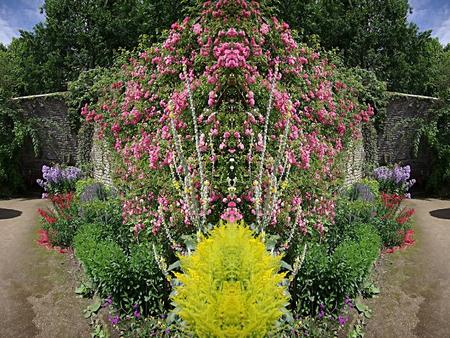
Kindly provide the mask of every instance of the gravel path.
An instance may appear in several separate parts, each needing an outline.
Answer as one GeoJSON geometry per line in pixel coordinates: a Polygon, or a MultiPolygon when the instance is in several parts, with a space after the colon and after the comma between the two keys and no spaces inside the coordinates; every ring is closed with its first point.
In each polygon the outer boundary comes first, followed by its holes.
{"type": "Polygon", "coordinates": [[[37,208],[45,206],[46,202],[39,199],[13,199],[0,202],[0,337],[5,338],[29,338],[33,337],[52,338],[90,337],[89,328],[86,321],[83,317],[82,311],[86,304],[84,300],[76,298],[73,290],[76,283],[73,275],[74,267],[69,258],[65,255],[37,246],[36,242],[37,234],[37,208]]]}
{"type": "Polygon", "coordinates": [[[365,337],[387,338],[392,337],[437,337],[441,338],[450,337],[450,200],[416,199],[408,201],[408,206],[416,208],[415,223],[416,242],[415,246],[384,257],[380,273],[381,293],[378,298],[371,299],[368,304],[373,310],[373,315],[368,324],[365,337]]]}

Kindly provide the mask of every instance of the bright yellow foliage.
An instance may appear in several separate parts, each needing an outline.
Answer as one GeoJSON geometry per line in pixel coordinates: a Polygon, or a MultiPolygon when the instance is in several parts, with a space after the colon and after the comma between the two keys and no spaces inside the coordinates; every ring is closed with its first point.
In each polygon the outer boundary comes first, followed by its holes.
{"type": "Polygon", "coordinates": [[[285,277],[285,273],[278,273],[281,262],[281,256],[275,256],[268,253],[261,238],[253,238],[251,230],[244,226],[236,223],[220,225],[211,231],[209,237],[202,237],[194,253],[187,256],[179,256],[181,267],[184,273],[175,274],[181,285],[176,287],[172,299],[176,306],[175,310],[185,323],[189,334],[194,334],[199,337],[264,337],[275,325],[288,301],[288,291],[281,284],[285,277]]]}

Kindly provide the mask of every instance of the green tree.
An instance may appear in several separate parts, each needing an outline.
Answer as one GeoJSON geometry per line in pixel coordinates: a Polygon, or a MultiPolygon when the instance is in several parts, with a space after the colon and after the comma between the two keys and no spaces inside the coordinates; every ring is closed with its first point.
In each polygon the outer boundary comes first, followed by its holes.
{"type": "Polygon", "coordinates": [[[340,52],[347,66],[358,67],[374,71],[379,79],[386,81],[389,90],[400,91],[421,94],[433,94],[433,89],[428,86],[431,77],[430,68],[434,57],[436,40],[432,39],[429,31],[419,32],[418,27],[407,20],[408,15],[411,10],[407,0],[284,0],[279,2],[280,15],[294,28],[300,31],[305,40],[310,40],[311,36],[315,35],[319,36],[321,45],[327,50],[337,48],[340,52]]]}
{"type": "Polygon", "coordinates": [[[42,9],[45,14],[45,21],[35,26],[32,32],[26,32],[22,31],[20,37],[14,40],[9,48],[10,57],[13,61],[11,66],[17,82],[15,86],[18,93],[23,95],[65,90],[68,81],[75,80],[82,71],[94,68],[98,66],[107,67],[112,65],[115,56],[120,49],[133,49],[138,45],[140,36],[145,34],[151,42],[157,41],[160,31],[167,28],[170,24],[180,18],[184,9],[189,3],[188,1],[170,0],[124,0],[120,1],[106,0],[46,0],[42,9]]]}

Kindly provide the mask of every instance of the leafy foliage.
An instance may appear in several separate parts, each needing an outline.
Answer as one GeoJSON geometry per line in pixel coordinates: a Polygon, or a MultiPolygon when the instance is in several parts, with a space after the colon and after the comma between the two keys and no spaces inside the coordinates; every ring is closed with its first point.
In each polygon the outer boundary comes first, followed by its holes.
{"type": "Polygon", "coordinates": [[[288,0],[279,2],[279,16],[290,23],[293,28],[298,29],[306,40],[314,40],[314,36],[318,36],[321,44],[325,49],[330,50],[337,48],[343,57],[346,65],[350,67],[358,67],[369,70],[374,71],[377,77],[387,82],[389,90],[411,93],[432,95],[435,91],[432,85],[435,71],[442,48],[436,39],[431,38],[430,32],[420,32],[415,24],[409,23],[407,18],[411,9],[407,0],[390,1],[386,0],[340,1],[288,0]]]}
{"type": "Polygon", "coordinates": [[[143,314],[157,314],[163,311],[168,295],[168,284],[158,267],[153,256],[151,247],[147,242],[131,244],[129,248],[129,253],[125,252],[118,243],[107,238],[101,224],[85,224],[75,237],[74,246],[76,256],[83,264],[86,273],[91,279],[95,285],[99,294],[104,297],[110,296],[118,308],[126,312],[130,312],[136,303],[143,309],[143,314]]]}
{"type": "Polygon", "coordinates": [[[112,1],[96,0],[92,1],[82,0],[74,2],[70,0],[46,0],[43,6],[45,20],[34,27],[33,31],[27,32],[22,31],[19,38],[13,40],[7,52],[11,61],[8,67],[15,81],[14,86],[18,94],[36,94],[46,92],[61,91],[67,89],[67,82],[75,80],[82,71],[92,69],[98,66],[107,67],[112,65],[115,56],[121,48],[132,49],[137,46],[141,35],[145,35],[148,42],[155,42],[162,30],[178,18],[189,1],[170,1],[136,0],[112,1]]]}
{"type": "Polygon", "coordinates": [[[445,196],[450,196],[450,191],[448,188],[450,185],[450,44],[444,49],[444,53],[438,56],[438,62],[435,69],[433,85],[437,90],[437,94],[440,99],[440,102],[429,116],[421,118],[417,121],[420,127],[415,142],[415,151],[418,152],[422,141],[430,148],[432,156],[432,161],[430,164],[431,173],[427,181],[427,188],[429,192],[445,196]]]}
{"type": "Polygon", "coordinates": [[[34,120],[30,120],[26,121],[21,115],[19,110],[15,103],[8,98],[8,94],[0,88],[0,196],[6,196],[23,191],[24,187],[19,160],[19,154],[21,149],[28,140],[32,142],[35,154],[37,154],[39,145],[37,136],[33,127],[34,120]]]}
{"type": "Polygon", "coordinates": [[[333,249],[325,243],[318,243],[310,245],[304,263],[292,288],[291,292],[294,296],[296,311],[304,315],[317,315],[323,305],[329,311],[342,306],[346,297],[356,297],[363,283],[370,273],[372,265],[378,257],[381,244],[380,238],[376,230],[369,224],[353,223],[345,235],[345,239],[336,241],[340,243],[333,249]]]}

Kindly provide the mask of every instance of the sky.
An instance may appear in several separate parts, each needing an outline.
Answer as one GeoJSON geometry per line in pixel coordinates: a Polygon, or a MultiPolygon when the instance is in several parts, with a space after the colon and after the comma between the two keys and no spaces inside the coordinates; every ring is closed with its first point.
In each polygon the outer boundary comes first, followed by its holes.
{"type": "MultiPolygon", "coordinates": [[[[40,7],[45,0],[0,0],[0,43],[7,45],[11,42],[12,38],[19,36],[19,30],[31,30],[34,25],[44,19],[44,15],[40,13],[40,7]]],[[[438,38],[443,45],[450,43],[450,0],[409,0],[410,5],[413,9],[413,13],[409,15],[409,20],[417,24],[421,30],[433,30],[432,35],[438,38]]]]}
{"type": "Polygon", "coordinates": [[[432,36],[437,37],[443,46],[450,43],[450,0],[409,0],[409,5],[413,8],[413,12],[409,16],[409,20],[417,24],[421,30],[432,30],[432,36]]]}
{"type": "Polygon", "coordinates": [[[12,38],[20,35],[19,30],[31,30],[33,26],[44,19],[44,15],[40,13],[40,7],[44,2],[44,0],[0,0],[0,43],[7,45],[11,42],[12,38]]]}

